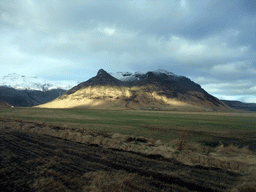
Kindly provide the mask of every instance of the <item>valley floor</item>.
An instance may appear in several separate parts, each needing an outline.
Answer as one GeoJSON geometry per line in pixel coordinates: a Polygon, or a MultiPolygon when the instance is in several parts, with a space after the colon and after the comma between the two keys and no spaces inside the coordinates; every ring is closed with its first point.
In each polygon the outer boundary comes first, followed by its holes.
{"type": "MultiPolygon", "coordinates": [[[[58,131],[66,129],[63,127],[55,126],[49,127],[49,125],[9,119],[1,119],[0,130],[0,147],[1,151],[0,158],[1,162],[0,169],[0,185],[4,191],[228,191],[241,183],[244,177],[243,172],[211,167],[186,165],[172,158],[164,158],[163,156],[136,152],[128,152],[121,149],[106,148],[95,144],[77,142],[69,136],[65,139],[49,136],[49,131],[52,130],[52,135],[58,131]],[[40,134],[39,130],[48,130],[48,135],[40,134]]],[[[111,136],[106,134],[101,136],[107,138],[111,136]]],[[[143,141],[143,139],[137,139],[137,141],[143,141]]]]}
{"type": "Polygon", "coordinates": [[[126,152],[104,148],[97,146],[84,144],[52,137],[19,131],[13,131],[2,127],[0,131],[1,145],[1,158],[0,183],[3,191],[87,191],[155,191],[190,191],[222,191],[229,188],[239,181],[241,174],[236,173],[213,168],[207,168],[200,166],[188,166],[171,159],[162,159],[152,156],[147,157],[140,154],[126,152]]]}

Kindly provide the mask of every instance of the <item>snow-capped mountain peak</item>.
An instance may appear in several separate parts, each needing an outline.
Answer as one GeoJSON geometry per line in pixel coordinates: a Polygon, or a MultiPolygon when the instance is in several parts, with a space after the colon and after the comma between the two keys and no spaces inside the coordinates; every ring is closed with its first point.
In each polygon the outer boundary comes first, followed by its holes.
{"type": "MultiPolygon", "coordinates": [[[[143,75],[146,75],[146,73],[137,72],[133,73],[129,72],[117,72],[115,73],[108,73],[112,76],[119,80],[129,82],[136,81],[140,79],[143,75]]],[[[153,71],[148,71],[151,72],[157,75],[166,74],[168,76],[175,78],[180,77],[176,75],[171,72],[165,71],[167,70],[160,69],[153,71]]]]}
{"type": "Polygon", "coordinates": [[[119,80],[124,81],[136,81],[138,77],[135,75],[139,73],[134,72],[136,73],[126,72],[117,72],[115,73],[109,73],[109,74],[119,80]]]}
{"type": "Polygon", "coordinates": [[[174,74],[175,73],[169,72],[168,71],[161,69],[157,69],[159,70],[152,71],[153,73],[158,74],[165,74],[169,76],[178,76],[174,74]]]}
{"type": "Polygon", "coordinates": [[[6,86],[11,87],[16,89],[25,90],[25,89],[30,90],[37,90],[44,91],[54,89],[61,89],[68,90],[79,83],[78,81],[51,81],[41,78],[37,76],[27,76],[21,75],[14,73],[12,73],[0,78],[0,86],[6,86]]]}

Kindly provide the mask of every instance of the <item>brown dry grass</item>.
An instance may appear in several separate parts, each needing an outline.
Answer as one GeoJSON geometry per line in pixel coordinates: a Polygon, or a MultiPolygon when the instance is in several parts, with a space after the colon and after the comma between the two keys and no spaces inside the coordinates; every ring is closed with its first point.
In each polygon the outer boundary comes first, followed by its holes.
{"type": "MultiPolygon", "coordinates": [[[[93,172],[89,172],[82,175],[79,179],[75,177],[73,178],[70,176],[66,176],[55,171],[51,169],[45,169],[40,172],[40,176],[38,180],[34,182],[32,186],[34,190],[41,192],[55,191],[62,192],[77,191],[81,191],[88,192],[86,191],[101,192],[136,192],[147,191],[151,192],[160,191],[167,191],[162,189],[161,185],[162,184],[150,177],[141,176],[136,173],[128,173],[124,171],[118,170],[120,171],[105,171],[101,170],[93,172]]],[[[181,192],[183,188],[179,188],[181,192]]]]}
{"type": "MultiPolygon", "coordinates": [[[[104,135],[100,133],[96,133],[92,134],[92,132],[85,133],[81,133],[74,130],[69,129],[56,131],[46,127],[43,132],[45,134],[79,142],[91,144],[95,144],[106,147],[112,148],[121,149],[125,151],[133,151],[146,154],[159,154],[167,158],[175,158],[180,161],[187,164],[199,165],[236,170],[243,172],[247,171],[256,165],[256,158],[255,153],[251,152],[247,147],[240,148],[232,145],[224,147],[224,145],[220,145],[215,148],[205,147],[198,143],[186,142],[187,131],[185,130],[182,131],[179,139],[171,141],[165,145],[161,140],[147,139],[143,137],[138,137],[118,134],[108,135],[104,136],[104,135]]],[[[36,130],[34,127],[31,131],[35,132],[36,130]]]]}
{"type": "Polygon", "coordinates": [[[150,183],[154,183],[154,182],[152,178],[148,178],[141,176],[136,173],[129,173],[122,171],[113,172],[101,171],[98,171],[94,172],[90,172],[83,175],[82,178],[84,180],[85,184],[83,187],[83,191],[107,192],[127,192],[132,191],[130,192],[153,191],[163,191],[165,190],[158,189],[148,184],[150,183]]]}
{"type": "Polygon", "coordinates": [[[188,131],[184,130],[181,132],[180,139],[179,139],[177,144],[178,148],[178,151],[182,151],[184,149],[185,141],[186,138],[185,138],[187,134],[187,132],[188,131]]]}
{"type": "Polygon", "coordinates": [[[61,192],[66,191],[64,192],[75,191],[77,190],[77,187],[82,188],[82,183],[80,183],[78,179],[71,176],[67,176],[55,171],[54,170],[45,168],[38,174],[40,174],[39,179],[35,181],[36,182],[32,184],[33,189],[40,192],[56,191],[61,192]]]}
{"type": "Polygon", "coordinates": [[[0,109],[3,108],[9,108],[12,107],[8,104],[4,102],[1,102],[0,100],[0,109]]]}
{"type": "Polygon", "coordinates": [[[84,129],[81,130],[68,128],[56,129],[55,126],[47,125],[39,126],[41,125],[36,125],[32,122],[9,121],[5,123],[4,127],[19,129],[23,131],[29,131],[34,133],[43,134],[83,143],[95,144],[106,147],[120,149],[127,151],[133,151],[146,154],[158,154],[168,158],[175,158],[180,161],[187,164],[201,165],[235,170],[244,171],[248,171],[256,166],[256,157],[255,152],[250,151],[247,147],[240,148],[236,146],[230,145],[225,147],[221,144],[215,148],[206,147],[198,143],[187,141],[188,133],[185,129],[181,131],[179,139],[170,141],[169,143],[165,143],[160,140],[150,139],[143,137],[138,137],[130,135],[123,135],[118,133],[114,134],[106,134],[98,132],[88,131],[84,129]]]}
{"type": "MultiPolygon", "coordinates": [[[[233,145],[225,146],[222,144],[214,148],[206,147],[198,143],[189,142],[186,140],[189,135],[186,129],[180,132],[180,137],[176,140],[172,140],[168,143],[165,143],[160,140],[150,139],[143,137],[137,137],[130,135],[123,135],[118,133],[114,134],[106,134],[98,132],[89,131],[84,129],[73,129],[66,127],[58,128],[55,126],[43,124],[36,124],[31,122],[8,120],[10,121],[0,122],[3,127],[11,129],[19,129],[23,131],[29,131],[34,133],[43,134],[84,143],[95,144],[106,147],[111,148],[121,149],[125,151],[131,151],[149,155],[149,154],[160,155],[166,158],[173,158],[185,164],[192,165],[200,165],[208,167],[212,167],[239,172],[244,174],[244,180],[232,191],[249,191],[255,189],[256,171],[256,153],[251,151],[246,147],[240,148],[233,145]]],[[[138,180],[138,175],[127,175],[120,173],[115,174],[104,172],[100,172],[96,173],[91,173],[83,176],[89,183],[85,188],[85,190],[104,191],[112,190],[112,188],[116,188],[120,191],[129,191],[132,187],[132,183],[138,180]],[[103,180],[103,183],[102,183],[98,180],[103,180]],[[117,179],[119,179],[117,184],[117,179]]],[[[63,190],[63,185],[59,182],[54,181],[47,176],[40,179],[36,185],[41,186],[47,191],[51,190],[50,186],[54,186],[54,189],[63,190]]],[[[38,189],[40,192],[40,187],[38,189]]]]}
{"type": "Polygon", "coordinates": [[[229,191],[232,192],[255,192],[256,190],[256,182],[246,182],[236,187],[229,191]]]}

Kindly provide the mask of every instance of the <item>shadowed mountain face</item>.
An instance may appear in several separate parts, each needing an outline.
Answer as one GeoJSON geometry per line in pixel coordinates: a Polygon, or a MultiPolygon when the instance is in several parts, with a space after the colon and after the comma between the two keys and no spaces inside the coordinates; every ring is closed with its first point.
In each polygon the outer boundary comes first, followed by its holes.
{"type": "Polygon", "coordinates": [[[84,88],[84,87],[100,85],[105,86],[121,86],[125,84],[125,83],[113,77],[105,71],[102,69],[100,69],[95,77],[92,78],[85,82],[83,82],[66,92],[67,95],[71,94],[75,92],[80,89],[84,88]]]}
{"type": "Polygon", "coordinates": [[[103,86],[130,86],[128,87],[137,86],[143,86],[151,84],[157,86],[161,89],[166,91],[166,94],[170,93],[171,90],[173,92],[171,93],[180,92],[193,91],[206,92],[199,86],[201,85],[196,84],[187,78],[185,77],[175,77],[169,76],[163,73],[159,74],[154,74],[153,72],[149,72],[145,74],[141,74],[137,76],[139,80],[124,82],[126,81],[121,81],[115,78],[108,73],[102,69],[100,69],[95,77],[92,78],[85,82],[81,83],[68,91],[67,90],[67,95],[71,94],[82,88],[90,86],[102,85],[103,86]]]}
{"type": "Polygon", "coordinates": [[[60,89],[55,89],[46,91],[28,90],[19,90],[12,88],[4,86],[0,86],[0,101],[2,101],[16,107],[30,107],[46,103],[55,99],[59,96],[65,93],[67,91],[60,89]]]}
{"type": "Polygon", "coordinates": [[[256,103],[245,103],[238,101],[220,100],[224,103],[233,108],[238,110],[249,111],[256,111],[256,103]]]}
{"type": "Polygon", "coordinates": [[[143,108],[152,107],[160,109],[187,108],[192,108],[215,110],[223,109],[227,110],[231,108],[216,98],[210,95],[197,84],[185,77],[181,76],[177,76],[171,73],[157,72],[148,72],[145,74],[137,74],[133,80],[123,81],[117,79],[102,69],[98,71],[96,76],[85,82],[81,83],[68,91],[62,96],[51,102],[41,106],[41,107],[60,108],[82,107],[97,108],[143,108]]]}

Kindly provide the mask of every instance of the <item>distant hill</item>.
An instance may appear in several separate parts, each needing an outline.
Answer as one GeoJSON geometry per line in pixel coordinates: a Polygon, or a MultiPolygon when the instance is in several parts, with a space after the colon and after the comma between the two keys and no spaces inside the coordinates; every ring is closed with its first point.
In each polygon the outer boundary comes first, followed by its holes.
{"type": "Polygon", "coordinates": [[[14,73],[12,73],[0,78],[0,86],[5,86],[16,89],[21,90],[31,90],[46,91],[56,89],[68,90],[79,83],[78,81],[51,81],[44,79],[41,78],[37,76],[27,76],[21,75],[14,73]]]}
{"type": "Polygon", "coordinates": [[[238,110],[251,111],[256,111],[256,103],[245,103],[238,101],[222,100],[221,101],[229,106],[238,110]]]}
{"type": "Polygon", "coordinates": [[[4,102],[16,107],[31,107],[37,105],[43,104],[53,100],[67,91],[65,90],[59,89],[55,89],[46,91],[30,90],[19,90],[12,88],[4,86],[0,86],[0,101],[4,102]]]}
{"type": "Polygon", "coordinates": [[[2,101],[16,107],[30,107],[46,103],[55,99],[66,92],[68,90],[79,83],[78,81],[51,81],[44,79],[40,78],[37,76],[26,76],[13,73],[0,78],[0,101],[2,101]]]}
{"type": "Polygon", "coordinates": [[[154,71],[150,71],[144,74],[140,73],[133,74],[131,73],[120,73],[111,75],[102,69],[98,71],[97,75],[85,82],[81,83],[69,90],[64,94],[53,101],[40,106],[38,107],[55,108],[71,108],[75,107],[96,108],[109,108],[113,109],[117,108],[132,109],[155,109],[164,110],[162,109],[171,110],[181,109],[202,110],[231,110],[230,107],[215,97],[209,94],[198,85],[186,77],[174,75],[173,73],[162,70],[154,71]]]}

